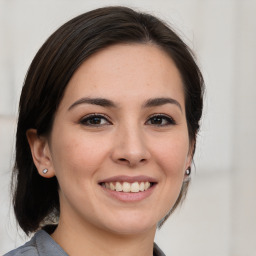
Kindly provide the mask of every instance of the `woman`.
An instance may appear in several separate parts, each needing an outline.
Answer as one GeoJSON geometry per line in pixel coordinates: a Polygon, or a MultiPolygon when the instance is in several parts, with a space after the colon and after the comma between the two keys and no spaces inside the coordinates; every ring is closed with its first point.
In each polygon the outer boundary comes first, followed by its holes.
{"type": "Polygon", "coordinates": [[[5,255],[165,255],[153,242],[157,226],[161,226],[185,196],[190,178],[191,167],[202,110],[203,79],[190,51],[182,40],[160,20],[150,15],[136,12],[126,7],[109,7],[94,10],[81,15],[63,25],[46,41],[35,57],[28,71],[21,96],[16,142],[16,161],[13,178],[14,184],[14,211],[19,224],[26,234],[36,233],[30,242],[5,255]]]}

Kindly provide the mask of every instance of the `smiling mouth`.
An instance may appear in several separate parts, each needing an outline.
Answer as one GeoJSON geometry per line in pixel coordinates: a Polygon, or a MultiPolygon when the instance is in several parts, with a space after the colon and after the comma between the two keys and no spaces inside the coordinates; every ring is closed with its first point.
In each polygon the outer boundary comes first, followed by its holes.
{"type": "Polygon", "coordinates": [[[156,184],[157,183],[147,181],[145,182],[138,182],[138,181],[130,183],[128,182],[120,182],[116,181],[118,182],[102,182],[98,184],[105,188],[113,191],[129,193],[137,193],[141,192],[146,191],[156,184]]]}

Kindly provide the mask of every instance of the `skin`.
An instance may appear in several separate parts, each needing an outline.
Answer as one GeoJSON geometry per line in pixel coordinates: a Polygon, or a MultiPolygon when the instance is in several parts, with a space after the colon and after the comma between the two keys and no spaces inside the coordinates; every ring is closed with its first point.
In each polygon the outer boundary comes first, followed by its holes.
{"type": "Polygon", "coordinates": [[[170,57],[163,51],[153,44],[128,44],[111,46],[93,55],[81,65],[70,80],[56,114],[51,134],[47,137],[37,137],[36,130],[30,129],[27,134],[35,164],[40,175],[49,178],[56,175],[60,186],[59,194],[61,211],[59,224],[52,237],[69,255],[152,255],[154,237],[157,224],[168,212],[174,204],[179,194],[183,181],[186,177],[185,170],[190,166],[192,158],[191,151],[192,146],[189,140],[186,118],[183,86],[179,71],[170,57]],[[145,175],[154,178],[156,183],[151,194],[142,200],[134,201],[122,201],[112,197],[99,185],[99,181],[118,175],[125,175],[130,177],[145,175]],[[103,98],[112,101],[116,106],[103,106],[87,103],[76,102],[83,98],[103,98]],[[174,102],[145,107],[145,102],[154,98],[172,98],[174,102]],[[104,117],[87,119],[88,115],[96,113],[104,117]],[[165,115],[153,120],[152,116],[160,114],[165,115]],[[44,168],[49,169],[47,174],[41,173],[44,168]]]}

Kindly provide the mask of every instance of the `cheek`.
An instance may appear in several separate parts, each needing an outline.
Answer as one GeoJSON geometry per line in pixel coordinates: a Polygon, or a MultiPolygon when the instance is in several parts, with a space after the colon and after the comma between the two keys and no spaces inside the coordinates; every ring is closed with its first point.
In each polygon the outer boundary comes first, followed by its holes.
{"type": "Polygon", "coordinates": [[[170,176],[175,177],[183,176],[187,163],[188,159],[189,144],[188,139],[185,134],[185,136],[171,136],[168,138],[164,139],[155,145],[153,149],[152,148],[157,164],[163,169],[166,176],[170,176]]]}
{"type": "Polygon", "coordinates": [[[161,190],[162,188],[162,195],[159,199],[160,210],[162,219],[167,214],[174,205],[180,193],[184,178],[184,174],[188,159],[189,142],[186,136],[170,136],[168,139],[164,140],[160,143],[156,144],[154,148],[154,155],[157,162],[158,168],[159,166],[163,175],[161,190]]]}
{"type": "Polygon", "coordinates": [[[65,179],[77,179],[79,183],[79,178],[91,176],[100,166],[102,162],[105,157],[107,150],[105,145],[99,146],[98,142],[91,136],[86,136],[83,134],[79,134],[79,132],[66,132],[64,133],[58,134],[57,139],[53,142],[54,148],[52,148],[52,159],[55,171],[57,178],[65,177],[65,179]]]}

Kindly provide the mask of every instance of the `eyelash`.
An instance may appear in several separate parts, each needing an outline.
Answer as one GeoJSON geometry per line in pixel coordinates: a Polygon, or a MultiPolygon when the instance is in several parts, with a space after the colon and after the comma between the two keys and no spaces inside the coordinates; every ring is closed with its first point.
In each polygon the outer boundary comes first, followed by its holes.
{"type": "MultiPolygon", "coordinates": [[[[101,114],[91,114],[82,118],[80,122],[82,125],[94,127],[99,127],[113,124],[109,121],[109,117],[105,115],[101,114]],[[103,124],[99,123],[93,123],[95,124],[89,123],[89,122],[94,120],[94,122],[97,118],[100,123],[103,119],[104,120],[107,122],[103,124]]],[[[150,116],[149,119],[148,119],[145,124],[148,125],[152,125],[160,127],[173,125],[177,125],[176,124],[175,120],[171,117],[164,114],[157,114],[150,116]],[[164,119],[166,123],[164,124],[149,124],[150,120],[152,123],[152,120],[155,118],[159,119],[157,120],[154,121],[159,121],[163,122],[164,119]]]]}
{"type": "Polygon", "coordinates": [[[150,116],[146,123],[147,124],[151,119],[151,122],[154,118],[158,118],[158,121],[160,118],[163,122],[164,119],[166,122],[165,124],[151,124],[159,127],[174,125],[176,125],[176,124],[175,120],[171,117],[167,115],[163,114],[156,114],[151,116],[150,116]]]}
{"type": "Polygon", "coordinates": [[[81,119],[80,123],[83,125],[87,126],[98,127],[105,125],[109,125],[113,124],[109,121],[109,117],[102,114],[91,114],[89,115],[88,115],[81,119]],[[97,117],[100,122],[104,119],[107,123],[105,124],[90,124],[89,122],[93,120],[94,118],[94,121],[97,117]]]}

